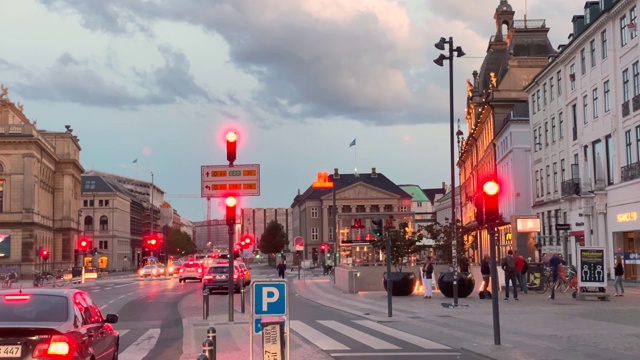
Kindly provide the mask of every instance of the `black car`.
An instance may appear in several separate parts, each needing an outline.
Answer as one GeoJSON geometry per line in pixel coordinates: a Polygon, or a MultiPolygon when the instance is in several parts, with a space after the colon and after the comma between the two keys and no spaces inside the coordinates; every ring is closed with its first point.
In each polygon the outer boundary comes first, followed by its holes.
{"type": "MultiPolygon", "coordinates": [[[[229,291],[229,267],[228,262],[219,262],[209,267],[203,278],[203,292],[207,291],[210,293],[215,290],[220,290],[229,291]]],[[[234,263],[233,284],[235,293],[240,292],[244,282],[243,271],[234,263]]]]}
{"type": "Polygon", "coordinates": [[[114,314],[103,316],[99,308],[85,292],[77,289],[31,288],[27,289],[14,289],[0,291],[0,358],[32,360],[30,359],[99,360],[118,360],[119,334],[110,325],[118,322],[118,316],[114,314]]]}

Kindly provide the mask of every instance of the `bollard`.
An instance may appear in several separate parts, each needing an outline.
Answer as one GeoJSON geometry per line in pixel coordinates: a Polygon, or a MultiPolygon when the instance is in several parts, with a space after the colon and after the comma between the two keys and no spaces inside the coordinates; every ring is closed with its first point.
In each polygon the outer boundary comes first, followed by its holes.
{"type": "Polygon", "coordinates": [[[208,338],[205,338],[203,342],[202,347],[203,352],[207,357],[208,360],[213,360],[215,355],[213,349],[214,351],[214,348],[212,340],[208,338]]]}
{"type": "Polygon", "coordinates": [[[246,289],[242,288],[240,294],[241,309],[241,313],[245,313],[245,290],[246,289]]]}
{"type": "Polygon", "coordinates": [[[208,359],[207,355],[206,355],[202,353],[198,355],[197,360],[211,360],[209,359],[208,359]]]}
{"type": "Polygon", "coordinates": [[[208,360],[216,360],[216,353],[217,351],[216,346],[217,348],[216,341],[216,329],[213,327],[209,327],[207,330],[207,338],[211,340],[213,345],[213,357],[210,359],[208,360]]]}
{"type": "Polygon", "coordinates": [[[203,290],[203,320],[207,320],[209,315],[209,291],[207,290],[203,290]]]}

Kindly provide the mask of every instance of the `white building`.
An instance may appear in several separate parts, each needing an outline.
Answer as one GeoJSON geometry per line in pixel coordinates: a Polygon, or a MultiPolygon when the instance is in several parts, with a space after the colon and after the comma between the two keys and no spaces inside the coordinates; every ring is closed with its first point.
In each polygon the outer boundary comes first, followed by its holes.
{"type": "Polygon", "coordinates": [[[575,263],[576,244],[605,247],[609,271],[613,275],[614,255],[624,255],[626,279],[637,279],[636,257],[640,246],[640,221],[636,218],[640,210],[640,82],[638,64],[640,55],[637,32],[637,0],[599,0],[585,3],[584,14],[573,17],[573,30],[568,44],[559,46],[560,52],[525,88],[530,100],[531,133],[533,146],[532,164],[534,204],[532,211],[540,216],[542,228],[537,238],[544,252],[564,252],[575,263]]]}

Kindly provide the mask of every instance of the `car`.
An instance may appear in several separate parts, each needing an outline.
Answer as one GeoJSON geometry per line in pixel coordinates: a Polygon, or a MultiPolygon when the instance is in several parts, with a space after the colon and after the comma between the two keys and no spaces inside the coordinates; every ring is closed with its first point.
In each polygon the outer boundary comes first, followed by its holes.
{"type": "Polygon", "coordinates": [[[156,271],[155,275],[158,276],[165,276],[165,273],[166,269],[164,264],[158,263],[156,266],[156,271]]]}
{"type": "Polygon", "coordinates": [[[236,261],[236,263],[243,272],[244,283],[244,287],[250,285],[251,281],[251,272],[249,268],[244,262],[240,261],[236,261]]]}
{"type": "Polygon", "coordinates": [[[139,270],[139,274],[140,278],[153,277],[158,276],[158,266],[156,265],[146,265],[141,269],[139,270]]]}
{"type": "MultiPolygon", "coordinates": [[[[207,292],[211,293],[216,290],[222,290],[229,291],[229,263],[217,262],[209,267],[203,278],[202,284],[203,292],[207,292]]],[[[244,281],[242,269],[236,264],[234,264],[233,282],[234,286],[234,292],[239,293],[243,286],[244,281]]]]}
{"type": "Polygon", "coordinates": [[[202,282],[203,278],[203,268],[201,264],[197,262],[193,261],[188,261],[181,265],[179,272],[179,283],[185,282],[188,280],[197,280],[202,282]]]}
{"type": "Polygon", "coordinates": [[[71,288],[31,288],[19,290],[9,289],[0,291],[0,357],[12,359],[84,359],[109,360],[118,358],[119,342],[119,333],[110,325],[118,322],[118,314],[108,314],[104,317],[99,308],[85,291],[71,288]]]}
{"type": "Polygon", "coordinates": [[[171,276],[178,274],[180,270],[181,264],[181,262],[173,262],[168,268],[167,273],[170,277],[171,276]]]}

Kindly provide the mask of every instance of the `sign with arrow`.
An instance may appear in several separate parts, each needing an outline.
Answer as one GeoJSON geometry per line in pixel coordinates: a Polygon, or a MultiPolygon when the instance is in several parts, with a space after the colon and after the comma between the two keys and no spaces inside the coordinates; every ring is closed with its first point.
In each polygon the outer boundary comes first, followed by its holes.
{"type": "Polygon", "coordinates": [[[240,196],[260,196],[260,177],[259,164],[239,164],[234,166],[224,165],[209,165],[201,167],[201,197],[207,198],[210,197],[226,197],[231,195],[240,196]]]}

